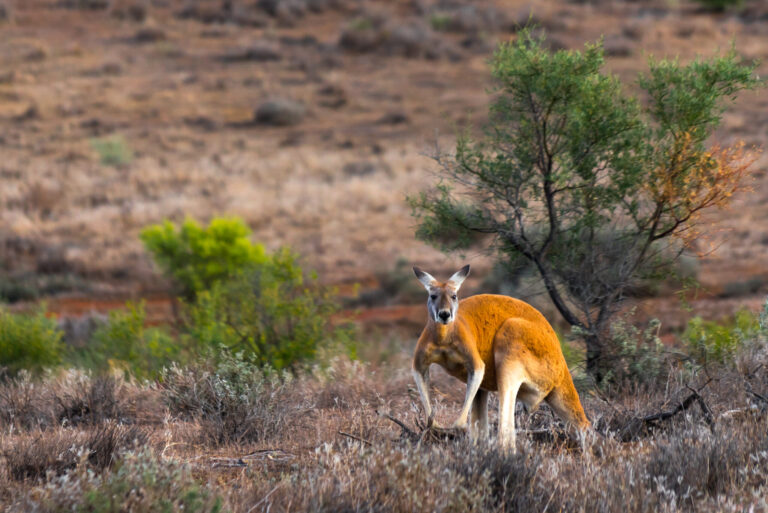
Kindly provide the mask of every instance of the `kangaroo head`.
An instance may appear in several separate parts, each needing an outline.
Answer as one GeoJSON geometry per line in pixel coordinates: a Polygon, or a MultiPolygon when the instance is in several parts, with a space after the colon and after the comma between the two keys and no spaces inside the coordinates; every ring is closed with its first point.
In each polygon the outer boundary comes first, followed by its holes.
{"type": "Polygon", "coordinates": [[[429,316],[434,322],[447,325],[455,320],[459,304],[457,293],[469,272],[471,266],[467,265],[452,275],[448,281],[444,283],[439,282],[431,275],[423,271],[417,267],[413,268],[415,275],[429,293],[428,304],[427,302],[429,316]]]}

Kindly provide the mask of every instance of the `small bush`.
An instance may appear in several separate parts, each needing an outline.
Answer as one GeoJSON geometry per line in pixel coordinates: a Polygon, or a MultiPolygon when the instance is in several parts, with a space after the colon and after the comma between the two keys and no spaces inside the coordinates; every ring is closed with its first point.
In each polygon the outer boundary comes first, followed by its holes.
{"type": "Polygon", "coordinates": [[[430,25],[433,30],[440,31],[444,31],[448,30],[451,25],[453,21],[452,17],[448,14],[442,13],[433,13],[429,19],[430,25]]]}
{"type": "Polygon", "coordinates": [[[194,342],[208,348],[217,348],[221,345],[244,352],[248,358],[261,365],[279,369],[290,368],[294,370],[303,362],[313,361],[332,349],[345,348],[354,356],[350,328],[332,326],[330,318],[338,309],[331,290],[320,288],[313,276],[306,282],[296,256],[286,248],[268,257],[267,263],[233,280],[215,284],[211,290],[199,293],[197,299],[187,310],[187,330],[194,342]]]}
{"type": "Polygon", "coordinates": [[[33,380],[29,372],[22,370],[13,378],[0,382],[0,427],[11,432],[15,430],[24,430],[48,427],[53,423],[53,415],[48,403],[46,389],[37,380],[33,380]]]}
{"type": "Polygon", "coordinates": [[[218,365],[204,364],[187,368],[181,368],[174,365],[163,371],[160,387],[171,413],[198,421],[201,426],[200,437],[203,441],[215,444],[238,443],[246,441],[262,441],[278,434],[284,427],[288,408],[280,400],[283,384],[276,374],[266,373],[244,357],[242,353],[221,352],[218,365]]]}
{"type": "Polygon", "coordinates": [[[116,513],[128,511],[139,511],[149,513],[162,513],[172,511],[180,511],[197,513],[221,511],[221,499],[204,488],[195,481],[189,467],[180,463],[164,460],[147,450],[137,452],[126,452],[119,458],[113,471],[98,475],[88,472],[83,465],[64,475],[50,479],[45,485],[34,490],[28,495],[21,511],[54,512],[83,511],[99,513],[116,513]]]}
{"type": "Polygon", "coordinates": [[[705,321],[700,317],[696,317],[690,320],[682,338],[691,356],[701,363],[729,363],[746,346],[757,340],[763,331],[761,324],[761,316],[757,316],[745,309],[737,312],[732,320],[721,324],[713,321],[705,321]]]}
{"type": "Polygon", "coordinates": [[[98,424],[108,420],[119,421],[121,416],[121,402],[119,396],[120,391],[118,382],[113,376],[100,376],[92,379],[82,376],[87,379],[80,379],[75,382],[72,391],[65,391],[54,396],[56,411],[56,417],[59,422],[73,425],[82,424],[98,424]]]}
{"type": "Polygon", "coordinates": [[[208,226],[204,228],[189,218],[177,229],[175,225],[169,221],[145,228],[141,233],[140,238],[156,262],[166,275],[174,281],[180,294],[187,299],[192,299],[201,291],[208,290],[216,283],[239,274],[249,267],[265,263],[268,259],[263,246],[249,242],[250,229],[239,219],[216,218],[212,220],[208,226]]]}
{"type": "Polygon", "coordinates": [[[145,328],[145,313],[143,303],[135,304],[128,302],[126,311],[114,311],[110,313],[107,323],[96,329],[88,346],[77,351],[73,358],[78,363],[101,372],[113,369],[123,370],[127,375],[131,374],[138,378],[151,378],[157,376],[161,369],[180,359],[183,355],[182,348],[177,342],[164,328],[145,328]]]}
{"type": "Polygon", "coordinates": [[[58,329],[55,320],[47,318],[42,308],[35,315],[19,314],[13,314],[0,307],[0,369],[13,376],[23,369],[33,372],[39,372],[46,368],[60,364],[63,346],[61,341],[63,333],[58,329]]]}
{"type": "Polygon", "coordinates": [[[90,144],[93,150],[98,154],[100,163],[105,166],[119,167],[129,164],[133,159],[133,153],[124,137],[120,135],[115,135],[109,137],[91,140],[90,144]]]}
{"type": "Polygon", "coordinates": [[[729,8],[734,7],[739,7],[743,4],[743,0],[695,0],[705,8],[720,12],[724,11],[729,8]]]}
{"type": "MultiPolygon", "coordinates": [[[[649,386],[659,382],[663,382],[667,374],[670,363],[670,356],[665,347],[658,336],[661,324],[659,320],[653,319],[649,322],[647,328],[642,332],[623,318],[611,323],[609,343],[610,350],[605,353],[600,364],[602,368],[603,376],[602,384],[606,386],[619,385],[631,383],[649,386]]],[[[630,312],[629,317],[634,313],[630,312]]]]}
{"type": "Polygon", "coordinates": [[[37,479],[44,477],[50,472],[60,475],[82,463],[87,463],[91,468],[104,469],[111,465],[119,452],[146,443],[146,435],[137,428],[108,423],[88,431],[82,431],[66,428],[59,429],[52,433],[48,431],[32,433],[19,440],[3,453],[11,476],[16,480],[37,479]]]}

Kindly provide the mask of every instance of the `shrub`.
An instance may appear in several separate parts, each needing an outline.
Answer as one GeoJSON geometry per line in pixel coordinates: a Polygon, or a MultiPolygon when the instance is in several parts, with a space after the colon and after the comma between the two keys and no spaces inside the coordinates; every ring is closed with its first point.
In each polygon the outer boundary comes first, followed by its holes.
{"type": "Polygon", "coordinates": [[[204,228],[189,218],[177,229],[175,225],[169,221],[156,225],[149,226],[142,231],[140,237],[145,246],[164,273],[175,282],[180,294],[187,299],[192,299],[201,291],[209,289],[216,283],[239,274],[250,266],[263,264],[268,260],[263,247],[258,244],[252,244],[249,240],[250,231],[242,220],[234,218],[218,218],[211,220],[209,226],[204,228]]]}
{"type": "Polygon", "coordinates": [[[160,370],[183,356],[182,348],[178,343],[164,328],[145,328],[145,314],[143,301],[137,305],[130,302],[126,304],[127,310],[110,312],[108,321],[95,331],[88,346],[75,352],[73,360],[101,372],[111,369],[120,369],[139,378],[151,378],[157,376],[160,370]]]}
{"type": "Polygon", "coordinates": [[[119,382],[112,376],[100,376],[92,379],[85,375],[80,375],[78,379],[73,380],[71,387],[65,387],[52,396],[56,409],[55,416],[59,423],[71,425],[84,424],[99,424],[109,420],[120,421],[122,416],[121,392],[119,382]]]}
{"type": "Polygon", "coordinates": [[[145,444],[147,439],[146,435],[135,426],[127,427],[112,423],[108,423],[86,432],[68,428],[61,428],[52,433],[48,431],[41,431],[26,435],[3,453],[10,473],[15,480],[36,479],[44,477],[50,472],[59,475],[81,463],[87,463],[91,468],[104,469],[110,467],[118,453],[124,450],[145,444]]]}
{"type": "Polygon", "coordinates": [[[267,257],[267,262],[236,279],[215,284],[210,291],[201,292],[187,310],[187,331],[195,343],[210,348],[217,348],[221,345],[244,352],[248,358],[262,366],[270,366],[276,369],[291,368],[295,370],[300,363],[313,360],[332,348],[344,347],[353,355],[351,331],[346,326],[334,327],[329,319],[337,310],[332,291],[318,286],[316,277],[310,277],[309,283],[305,283],[303,273],[297,262],[297,257],[286,248],[267,257]]]}
{"type": "Polygon", "coordinates": [[[124,137],[120,135],[114,135],[109,137],[91,140],[90,144],[93,150],[98,154],[100,163],[105,166],[119,167],[129,164],[133,159],[133,154],[124,137]]]}
{"type": "MultiPolygon", "coordinates": [[[[765,315],[765,311],[759,317],[743,308],[737,312],[732,320],[721,323],[710,321],[705,321],[700,317],[695,317],[688,322],[688,326],[683,334],[683,340],[689,352],[695,359],[704,364],[712,362],[725,363],[730,361],[747,345],[757,340],[764,329],[761,322],[765,315]]],[[[768,308],[768,301],[765,307],[768,308]]]]}
{"type": "Polygon", "coordinates": [[[0,307],[0,369],[4,368],[9,375],[16,375],[22,368],[34,372],[41,372],[44,368],[57,365],[61,361],[62,345],[62,333],[57,327],[55,320],[46,317],[43,308],[33,315],[21,314],[13,314],[0,307]]]}
{"type": "Polygon", "coordinates": [[[201,428],[200,434],[203,441],[216,444],[239,443],[246,441],[261,441],[279,433],[284,426],[288,409],[279,399],[284,385],[277,374],[266,372],[255,365],[240,352],[234,353],[222,351],[217,365],[205,364],[184,368],[173,365],[163,371],[160,386],[171,413],[199,421],[201,428]]]}
{"type": "Polygon", "coordinates": [[[720,12],[724,11],[728,8],[741,6],[743,4],[743,0],[695,0],[705,8],[720,12]]]}
{"type": "Polygon", "coordinates": [[[433,13],[429,19],[430,25],[433,30],[440,31],[445,31],[449,29],[453,21],[452,17],[448,14],[442,13],[433,13]]]}
{"type": "Polygon", "coordinates": [[[188,466],[172,461],[163,460],[148,450],[124,453],[117,462],[113,471],[98,475],[88,472],[83,465],[64,475],[50,479],[45,485],[34,490],[27,496],[22,511],[54,512],[81,511],[100,513],[139,511],[150,513],[177,511],[200,513],[221,511],[221,499],[197,483],[194,479],[188,466]]]}
{"type": "Polygon", "coordinates": [[[648,385],[662,381],[666,376],[669,360],[667,352],[658,335],[661,324],[658,319],[652,319],[642,334],[638,328],[622,319],[611,324],[610,337],[610,351],[606,355],[604,364],[605,370],[604,380],[605,384],[619,384],[629,382],[648,385]]]}
{"type": "Polygon", "coordinates": [[[47,396],[45,388],[39,384],[38,380],[33,380],[29,372],[21,370],[16,377],[0,382],[0,426],[4,431],[25,430],[32,429],[36,427],[44,428],[52,424],[52,416],[51,409],[46,400],[47,396]]]}

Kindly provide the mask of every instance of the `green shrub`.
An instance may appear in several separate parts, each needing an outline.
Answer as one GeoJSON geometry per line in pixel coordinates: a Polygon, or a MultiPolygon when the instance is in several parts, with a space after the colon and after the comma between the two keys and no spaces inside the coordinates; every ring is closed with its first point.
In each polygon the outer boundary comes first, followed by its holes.
{"type": "Polygon", "coordinates": [[[141,233],[140,237],[146,247],[165,274],[174,281],[180,293],[187,299],[192,299],[201,291],[210,289],[214,284],[243,272],[248,267],[265,263],[267,259],[263,246],[251,243],[248,238],[251,232],[242,220],[234,218],[219,218],[211,220],[209,226],[204,228],[189,218],[177,229],[175,225],[169,221],[145,228],[141,233]]]}
{"type": "Polygon", "coordinates": [[[83,465],[62,476],[50,478],[46,485],[33,490],[26,499],[25,510],[43,512],[65,512],[74,511],[100,513],[115,513],[129,511],[139,511],[149,513],[160,513],[178,511],[201,513],[221,511],[223,500],[195,481],[190,468],[184,464],[160,458],[148,450],[138,452],[126,452],[117,460],[114,470],[100,474],[90,472],[83,465]]]}
{"type": "Polygon", "coordinates": [[[61,341],[63,333],[58,329],[55,320],[46,317],[43,308],[33,315],[23,314],[13,314],[0,307],[0,370],[4,369],[8,374],[13,375],[24,369],[34,372],[39,372],[45,368],[57,365],[61,360],[63,346],[61,341]]]}
{"type": "Polygon", "coordinates": [[[168,332],[161,328],[145,328],[145,313],[143,301],[137,305],[129,302],[125,311],[111,311],[107,322],[96,330],[88,346],[74,354],[75,362],[102,372],[111,369],[119,369],[138,378],[152,378],[157,376],[162,368],[180,359],[183,355],[182,348],[168,332]]]}
{"type": "Polygon", "coordinates": [[[621,320],[613,323],[611,327],[611,338],[616,352],[615,359],[611,368],[612,378],[616,381],[630,381],[650,384],[666,376],[668,360],[667,352],[658,335],[661,325],[659,319],[651,319],[642,334],[638,328],[621,320]]]}
{"type": "Polygon", "coordinates": [[[328,349],[343,347],[353,352],[351,330],[346,327],[334,327],[329,319],[338,309],[332,290],[318,286],[317,277],[311,276],[306,284],[296,256],[286,248],[266,257],[265,263],[234,279],[224,282],[215,283],[211,290],[200,292],[195,301],[186,308],[187,332],[195,344],[210,348],[217,348],[222,345],[230,349],[244,351],[247,356],[262,366],[270,366],[276,369],[296,368],[299,363],[314,360],[328,349]]]}
{"type": "Polygon", "coordinates": [[[731,7],[738,7],[743,4],[743,0],[695,0],[700,4],[704,6],[705,8],[720,12],[725,10],[731,7]]]}
{"type": "MultiPolygon", "coordinates": [[[[658,319],[650,320],[646,329],[642,331],[625,319],[634,316],[634,311],[630,311],[625,318],[614,321],[611,325],[608,340],[609,348],[605,351],[600,363],[600,367],[603,377],[600,384],[609,386],[622,385],[629,383],[649,385],[663,381],[666,377],[670,361],[670,355],[658,335],[661,324],[658,319]]],[[[579,336],[579,331],[574,329],[575,334],[579,336]]]]}
{"type": "Polygon", "coordinates": [[[119,167],[129,164],[133,158],[133,153],[122,135],[113,135],[113,136],[97,139],[92,139],[90,142],[92,149],[98,154],[100,163],[105,166],[119,167]]]}
{"type": "Polygon", "coordinates": [[[445,31],[449,29],[453,20],[452,16],[448,14],[442,13],[433,13],[429,19],[430,25],[434,30],[439,31],[445,31]]]}
{"type": "Polygon", "coordinates": [[[365,31],[370,30],[374,28],[375,24],[373,20],[367,17],[358,17],[349,22],[348,26],[350,30],[357,31],[365,31]]]}
{"type": "MultiPolygon", "coordinates": [[[[710,362],[725,363],[730,361],[747,345],[756,341],[764,331],[761,322],[766,314],[767,309],[759,316],[745,309],[737,311],[732,320],[721,323],[710,321],[706,321],[697,316],[690,320],[682,337],[690,355],[698,361],[705,364],[710,362]]],[[[765,308],[768,309],[768,301],[765,308]]]]}

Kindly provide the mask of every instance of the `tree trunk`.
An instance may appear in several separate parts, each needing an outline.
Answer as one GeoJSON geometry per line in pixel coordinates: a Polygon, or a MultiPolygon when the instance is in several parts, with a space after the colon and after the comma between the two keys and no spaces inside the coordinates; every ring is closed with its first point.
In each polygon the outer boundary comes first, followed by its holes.
{"type": "Polygon", "coordinates": [[[603,377],[603,366],[601,361],[603,354],[602,345],[599,336],[592,334],[585,335],[586,351],[586,367],[587,373],[593,377],[598,384],[602,382],[603,377]]]}

